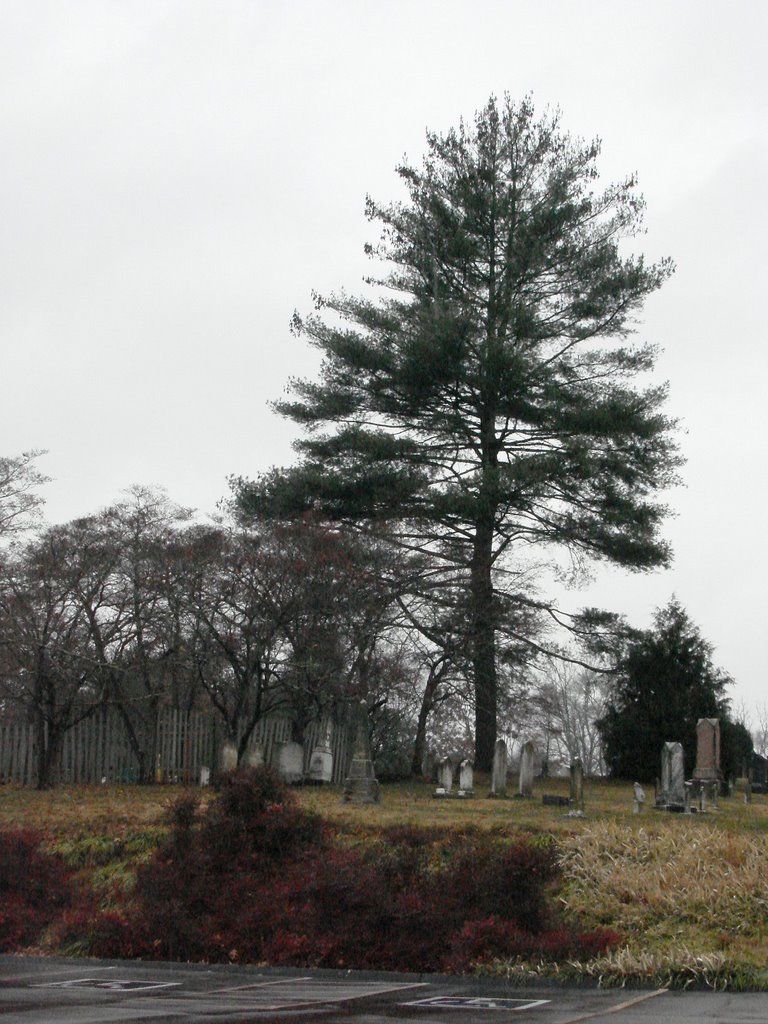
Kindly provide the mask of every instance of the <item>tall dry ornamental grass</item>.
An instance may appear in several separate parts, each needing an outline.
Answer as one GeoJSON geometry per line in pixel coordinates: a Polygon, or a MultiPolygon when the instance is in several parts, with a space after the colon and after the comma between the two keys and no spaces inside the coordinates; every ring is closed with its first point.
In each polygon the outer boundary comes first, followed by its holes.
{"type": "Polygon", "coordinates": [[[563,904],[571,911],[588,920],[640,934],[658,927],[693,928],[720,935],[764,937],[768,923],[768,837],[764,834],[726,831],[694,821],[675,820],[676,828],[650,826],[632,830],[619,822],[589,822],[581,831],[561,841],[561,865],[567,882],[562,894],[563,904]]]}

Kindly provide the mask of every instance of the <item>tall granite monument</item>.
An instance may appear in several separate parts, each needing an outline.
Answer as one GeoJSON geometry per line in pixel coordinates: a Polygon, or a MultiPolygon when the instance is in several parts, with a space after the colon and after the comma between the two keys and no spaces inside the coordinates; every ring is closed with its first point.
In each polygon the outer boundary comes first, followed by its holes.
{"type": "Polygon", "coordinates": [[[354,738],[352,757],[348,773],[344,785],[342,797],[344,802],[359,804],[379,803],[380,799],[380,788],[374,772],[368,722],[368,709],[364,700],[352,705],[354,738]]]}

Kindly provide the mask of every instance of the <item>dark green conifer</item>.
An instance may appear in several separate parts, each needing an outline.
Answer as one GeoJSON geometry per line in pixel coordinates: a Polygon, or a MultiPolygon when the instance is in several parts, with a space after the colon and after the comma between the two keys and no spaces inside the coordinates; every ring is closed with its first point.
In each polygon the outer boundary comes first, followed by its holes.
{"type": "Polygon", "coordinates": [[[618,659],[617,674],[605,715],[597,724],[602,738],[605,761],[613,777],[650,782],[659,775],[662,745],[667,741],[680,742],[684,748],[686,777],[693,773],[696,757],[696,725],[699,718],[719,718],[721,725],[722,767],[726,777],[736,777],[751,753],[752,743],[744,727],[731,722],[726,690],[734,682],[728,674],[713,664],[713,646],[706,641],[681,604],[673,597],[667,606],[656,610],[651,629],[634,633],[618,659]]]}

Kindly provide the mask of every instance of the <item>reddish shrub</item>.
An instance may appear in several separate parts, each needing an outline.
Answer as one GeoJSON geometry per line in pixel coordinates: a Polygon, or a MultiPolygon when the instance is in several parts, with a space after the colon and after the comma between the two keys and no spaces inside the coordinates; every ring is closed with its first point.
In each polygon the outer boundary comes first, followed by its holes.
{"type": "Polygon", "coordinates": [[[496,959],[511,959],[518,958],[542,960],[554,962],[566,959],[590,959],[622,941],[617,933],[602,929],[589,932],[582,932],[563,927],[536,935],[518,928],[510,922],[493,916],[484,920],[468,922],[455,937],[443,964],[445,970],[456,972],[467,971],[472,965],[496,959]]]}
{"type": "Polygon", "coordinates": [[[152,936],[151,930],[137,913],[129,911],[107,911],[101,913],[90,926],[90,942],[92,955],[108,959],[154,959],[167,958],[167,950],[160,938],[152,936]]]}
{"type": "Polygon", "coordinates": [[[322,843],[324,836],[322,821],[319,817],[300,808],[293,795],[269,767],[239,771],[226,777],[217,800],[211,806],[201,826],[199,845],[216,864],[219,869],[234,865],[241,867],[246,860],[264,870],[295,856],[304,848],[322,843]]]}
{"type": "Polygon", "coordinates": [[[0,913],[0,952],[9,952],[16,951],[30,944],[36,939],[46,922],[45,915],[38,909],[32,908],[20,893],[12,893],[4,896],[0,913]]]}
{"type": "Polygon", "coordinates": [[[38,941],[41,933],[72,900],[72,872],[58,856],[42,852],[39,848],[41,837],[32,831],[20,830],[0,832],[0,952],[11,952],[38,941]]]}
{"type": "Polygon", "coordinates": [[[219,794],[215,806],[215,812],[225,818],[246,821],[253,819],[271,805],[295,803],[293,795],[272,768],[265,766],[252,769],[242,768],[225,776],[219,786],[219,794]]]}
{"type": "Polygon", "coordinates": [[[536,938],[529,933],[522,931],[511,922],[491,916],[486,919],[467,922],[455,936],[443,963],[444,969],[454,972],[466,971],[472,963],[481,962],[497,958],[511,958],[530,953],[536,942],[536,938]]]}
{"type": "Polygon", "coordinates": [[[167,815],[167,820],[171,827],[171,835],[177,840],[187,841],[195,824],[199,807],[199,801],[196,795],[188,794],[177,799],[171,806],[167,815]]]}
{"type": "Polygon", "coordinates": [[[269,964],[279,966],[303,966],[314,963],[318,953],[317,947],[308,936],[278,929],[274,934],[263,946],[263,957],[269,964]]]}
{"type": "Polygon", "coordinates": [[[470,829],[462,831],[401,827],[384,830],[381,841],[350,849],[329,844],[319,819],[300,809],[291,795],[268,771],[240,773],[226,780],[218,798],[198,823],[196,801],[182,800],[171,809],[171,838],[138,873],[134,898],[123,914],[103,915],[92,930],[92,951],[97,955],[249,962],[260,961],[283,965],[419,971],[466,970],[472,962],[497,957],[573,955],[573,949],[599,948],[604,939],[545,929],[548,922],[547,886],[556,875],[553,851],[470,829]]]}
{"type": "Polygon", "coordinates": [[[552,848],[535,847],[525,842],[501,842],[493,837],[481,836],[459,846],[459,851],[433,883],[433,897],[453,912],[456,929],[468,920],[481,920],[493,916],[510,921],[524,931],[539,932],[546,926],[549,911],[547,886],[556,878],[557,866],[552,848]]]}
{"type": "Polygon", "coordinates": [[[538,951],[543,960],[554,961],[569,959],[587,960],[602,954],[611,947],[619,944],[622,940],[620,934],[608,929],[597,929],[588,932],[567,928],[561,928],[546,933],[540,937],[538,951]]]}
{"type": "Polygon", "coordinates": [[[131,949],[137,955],[177,959],[204,959],[227,960],[234,945],[246,951],[249,959],[260,959],[262,944],[284,920],[293,896],[275,878],[287,866],[300,864],[304,850],[322,847],[323,833],[321,819],[302,810],[269,769],[239,772],[225,779],[218,797],[198,824],[196,799],[183,798],[170,809],[171,832],[168,840],[137,873],[136,895],[124,918],[107,918],[94,934],[93,952],[106,957],[113,948],[131,949]]]}

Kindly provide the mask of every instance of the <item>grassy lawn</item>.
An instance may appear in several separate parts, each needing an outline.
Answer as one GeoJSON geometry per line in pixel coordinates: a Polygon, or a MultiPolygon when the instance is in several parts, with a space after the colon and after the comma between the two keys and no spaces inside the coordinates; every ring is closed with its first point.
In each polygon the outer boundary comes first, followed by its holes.
{"type": "MultiPolygon", "coordinates": [[[[567,818],[562,808],[542,805],[542,792],[567,796],[567,780],[537,780],[535,800],[487,800],[488,780],[478,776],[475,800],[433,799],[433,787],[422,783],[385,784],[380,806],[343,805],[338,788],[298,788],[300,803],[322,815],[341,836],[357,842],[384,825],[457,826],[553,834],[563,871],[556,897],[571,918],[586,927],[609,926],[627,937],[624,947],[590,963],[562,965],[554,970],[565,977],[586,976],[608,982],[690,983],[768,988],[768,860],[768,796],[756,795],[748,806],[740,795],[720,800],[717,812],[687,816],[645,810],[632,814],[632,786],[626,783],[587,781],[585,788],[586,818],[567,818]]],[[[0,787],[0,828],[26,827],[44,830],[48,845],[62,851],[71,863],[93,873],[93,883],[107,894],[111,885],[130,884],[132,864],[150,855],[165,828],[164,818],[170,804],[185,791],[182,787],[64,787],[43,793],[12,786],[0,787]]],[[[550,965],[496,963],[488,969],[520,978],[554,971],[550,965]]],[[[209,799],[211,791],[201,791],[201,799],[209,799]]]]}

